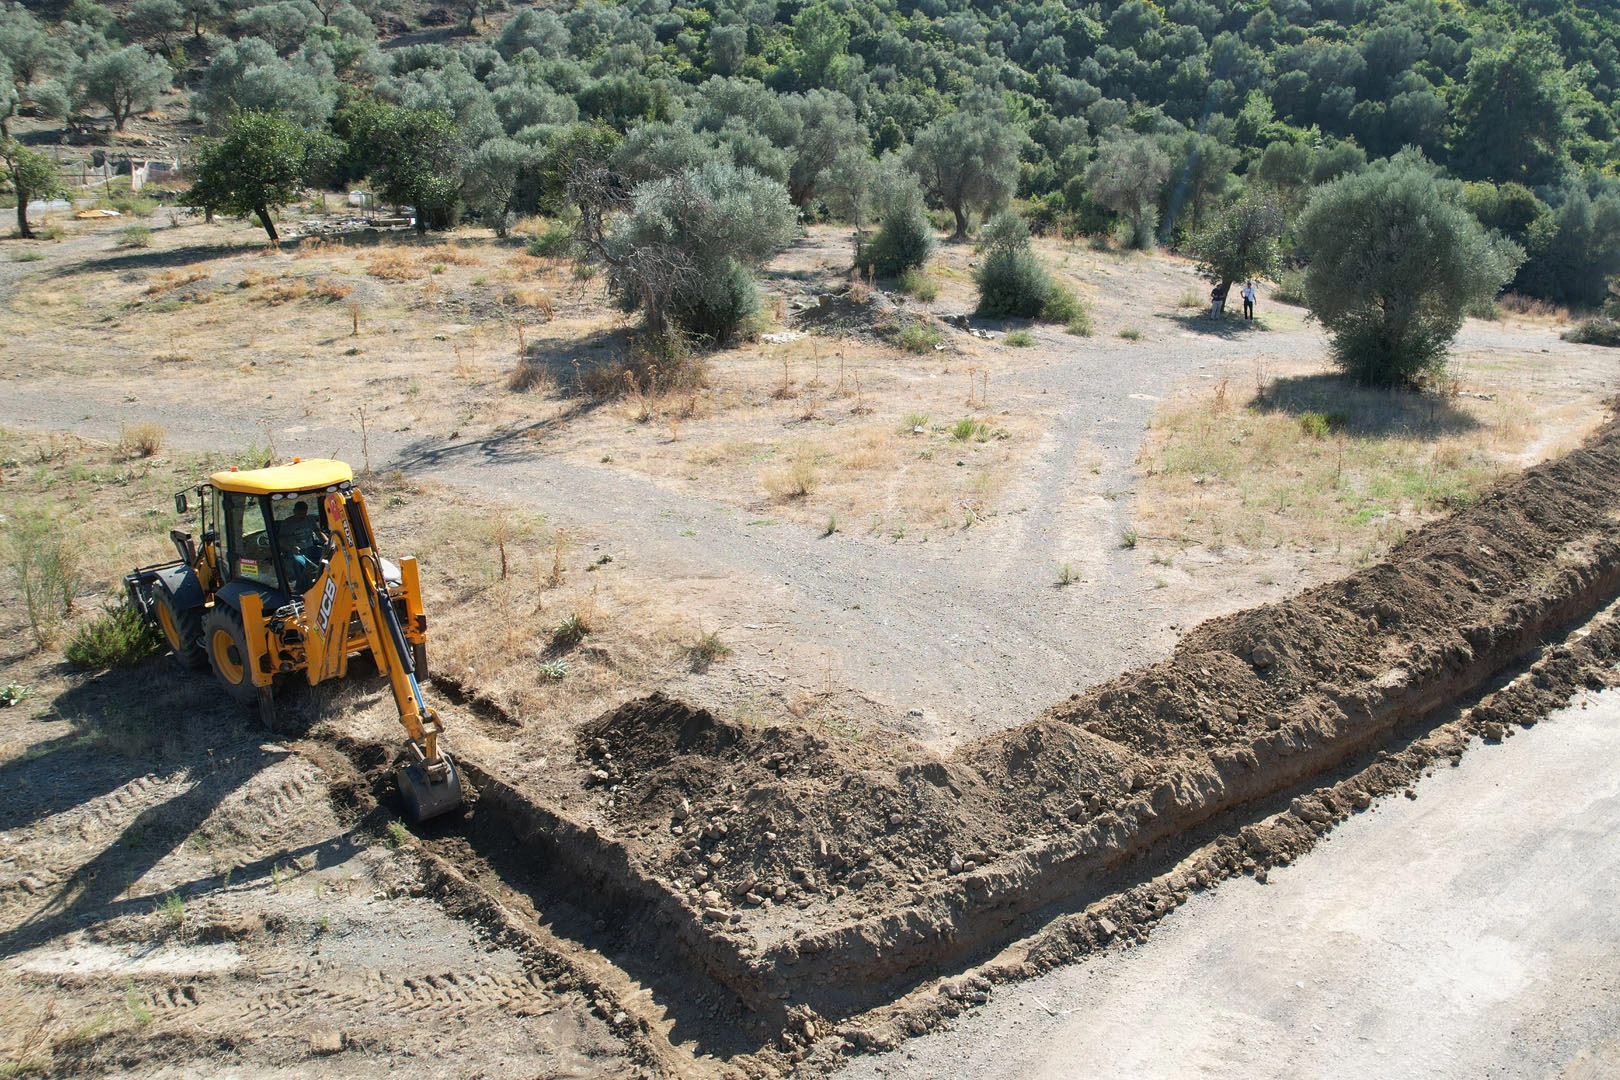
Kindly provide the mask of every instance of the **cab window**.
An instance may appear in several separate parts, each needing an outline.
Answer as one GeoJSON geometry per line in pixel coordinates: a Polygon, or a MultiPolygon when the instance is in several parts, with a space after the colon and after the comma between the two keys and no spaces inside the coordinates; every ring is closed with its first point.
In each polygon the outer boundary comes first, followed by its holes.
{"type": "Polygon", "coordinates": [[[280,587],[275,558],[274,544],[265,519],[263,497],[228,493],[224,497],[227,547],[232,563],[232,577],[245,579],[274,588],[280,587]]]}
{"type": "Polygon", "coordinates": [[[320,575],[324,535],[327,530],[324,521],[324,501],[319,493],[275,496],[271,504],[284,578],[295,593],[306,593],[320,575]]]}

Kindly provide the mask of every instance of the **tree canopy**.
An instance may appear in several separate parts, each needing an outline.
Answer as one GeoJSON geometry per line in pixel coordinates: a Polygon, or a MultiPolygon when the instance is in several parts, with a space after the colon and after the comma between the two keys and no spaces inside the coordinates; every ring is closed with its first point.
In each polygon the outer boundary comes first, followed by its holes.
{"type": "Polygon", "coordinates": [[[196,181],[185,197],[187,204],[213,212],[240,216],[257,215],[271,242],[279,240],[272,213],[298,198],[306,175],[311,144],[307,134],[287,118],[272,113],[242,112],[232,117],[222,138],[202,144],[196,156],[196,181]]]}
{"type": "Polygon", "coordinates": [[[1470,305],[1490,301],[1513,274],[1524,252],[1510,241],[1487,232],[1463,206],[1461,184],[1438,180],[1430,164],[1414,152],[1357,174],[1347,175],[1315,190],[1297,224],[1297,236],[1309,261],[1303,286],[1309,309],[1330,333],[1335,362],[1356,381],[1372,385],[1402,385],[1438,371],[1470,305]]]}

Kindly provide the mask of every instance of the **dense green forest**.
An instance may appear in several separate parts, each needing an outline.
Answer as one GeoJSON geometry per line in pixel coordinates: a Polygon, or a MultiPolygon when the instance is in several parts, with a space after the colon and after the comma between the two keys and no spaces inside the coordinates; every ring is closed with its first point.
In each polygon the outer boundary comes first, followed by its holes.
{"type": "Polygon", "coordinates": [[[498,0],[429,7],[399,0],[290,0],[233,6],[220,0],[36,3],[0,5],[0,118],[48,117],[122,126],[171,84],[188,90],[192,116],[218,134],[238,110],[280,112],[307,132],[306,174],[329,184],[365,177],[443,226],[465,209],[502,228],[512,213],[562,210],[561,166],[593,148],[623,193],[721,161],[779,184],[805,219],[882,217],[896,169],[916,175],[928,204],[963,231],[1011,199],[1035,229],[1114,235],[1137,246],[1184,243],[1215,211],[1263,185],[1292,220],[1313,187],[1413,146],[1444,173],[1469,211],[1527,251],[1511,288],[1562,303],[1598,305],[1620,264],[1620,12],[1595,0],[1118,0],[991,4],[954,0],[745,0],[582,2],[572,7],[509,6],[498,0]]]}

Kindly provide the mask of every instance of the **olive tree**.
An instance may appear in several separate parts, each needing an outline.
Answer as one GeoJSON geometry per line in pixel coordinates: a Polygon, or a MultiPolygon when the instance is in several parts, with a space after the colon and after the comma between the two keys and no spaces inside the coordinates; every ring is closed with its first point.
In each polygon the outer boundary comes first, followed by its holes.
{"type": "Polygon", "coordinates": [[[1309,260],[1303,287],[1309,309],[1330,333],[1334,362],[1357,382],[1370,385],[1404,385],[1440,367],[1470,305],[1489,300],[1511,278],[1524,253],[1516,244],[1487,232],[1463,205],[1461,184],[1439,182],[1421,154],[1405,153],[1365,172],[1344,176],[1313,191],[1294,229],[1300,247],[1309,260]]]}
{"type": "Polygon", "coordinates": [[[279,240],[271,212],[298,199],[310,162],[310,142],[305,132],[285,117],[273,113],[245,112],[233,116],[222,138],[203,142],[196,159],[196,181],[185,197],[188,205],[216,213],[241,216],[256,214],[272,243],[279,240]]]}
{"type": "Polygon", "coordinates": [[[1053,293],[1054,281],[1032,251],[1028,226],[1015,212],[1005,211],[993,217],[983,230],[983,255],[974,277],[979,291],[978,314],[983,316],[1035,318],[1041,315],[1053,293]]]}
{"type": "Polygon", "coordinates": [[[415,207],[417,231],[453,226],[461,185],[461,167],[464,155],[463,141],[452,118],[441,111],[409,108],[368,98],[341,116],[343,131],[348,140],[353,166],[372,177],[386,201],[415,207]]]}
{"type": "Polygon", "coordinates": [[[467,205],[479,214],[483,221],[491,226],[499,237],[506,238],[512,215],[510,209],[513,196],[524,173],[534,168],[538,154],[533,148],[510,139],[499,138],[483,143],[470,153],[462,169],[462,196],[467,205]]]}
{"type": "Polygon", "coordinates": [[[866,196],[868,211],[880,224],[879,232],[868,241],[858,235],[857,266],[897,277],[909,269],[923,266],[934,252],[936,243],[933,227],[925,209],[923,191],[915,175],[904,167],[897,155],[889,154],[871,173],[866,196]]]}
{"type": "Polygon", "coordinates": [[[1234,282],[1263,278],[1275,279],[1279,274],[1281,262],[1280,239],[1284,230],[1284,218],[1272,195],[1264,190],[1251,190],[1196,235],[1192,242],[1192,252],[1198,260],[1199,273],[1224,290],[1234,282]]]}
{"type": "Polygon", "coordinates": [[[223,47],[212,60],[192,98],[192,108],[216,130],[224,126],[236,110],[279,112],[306,126],[322,125],[333,112],[333,97],[313,70],[297,61],[282,61],[268,42],[249,37],[223,47]]]}
{"type": "Polygon", "coordinates": [[[144,47],[133,45],[92,58],[81,71],[83,101],[100,105],[110,113],[117,131],[122,131],[128,118],[137,109],[148,109],[156,102],[158,95],[172,84],[173,72],[165,61],[149,53],[144,47]]]}
{"type": "Polygon", "coordinates": [[[67,191],[52,161],[43,154],[23,146],[14,139],[0,139],[0,177],[12,191],[16,200],[17,230],[20,238],[29,239],[34,236],[27,219],[27,206],[31,200],[65,197],[67,191]]]}
{"type": "Polygon", "coordinates": [[[997,112],[960,110],[938,120],[917,133],[908,157],[908,164],[919,175],[926,190],[954,215],[956,224],[954,239],[966,238],[969,211],[987,213],[1004,205],[1016,190],[1020,153],[1029,138],[997,112]]]}
{"type": "Polygon", "coordinates": [[[761,302],[752,272],[799,234],[798,213],[782,184],[727,162],[713,161],[635,187],[596,249],[608,264],[612,283],[627,307],[639,307],[645,315],[648,330],[661,339],[673,327],[720,344],[730,339],[742,322],[757,311],[761,302]]]}
{"type": "Polygon", "coordinates": [[[1130,247],[1141,250],[1151,249],[1158,216],[1158,201],[1170,174],[1170,158],[1155,140],[1144,135],[1132,134],[1108,139],[1102,144],[1085,174],[1086,187],[1093,201],[1124,216],[1130,223],[1130,247]]]}

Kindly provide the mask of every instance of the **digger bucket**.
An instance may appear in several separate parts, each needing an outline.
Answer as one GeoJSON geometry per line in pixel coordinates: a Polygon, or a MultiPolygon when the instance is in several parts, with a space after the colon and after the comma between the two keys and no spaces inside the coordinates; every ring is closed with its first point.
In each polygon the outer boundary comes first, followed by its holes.
{"type": "Polygon", "coordinates": [[[401,764],[395,769],[396,782],[403,802],[405,817],[414,825],[454,811],[462,806],[463,798],[459,773],[451,759],[446,755],[442,758],[445,769],[443,779],[434,780],[429,774],[427,767],[422,763],[401,764]]]}

